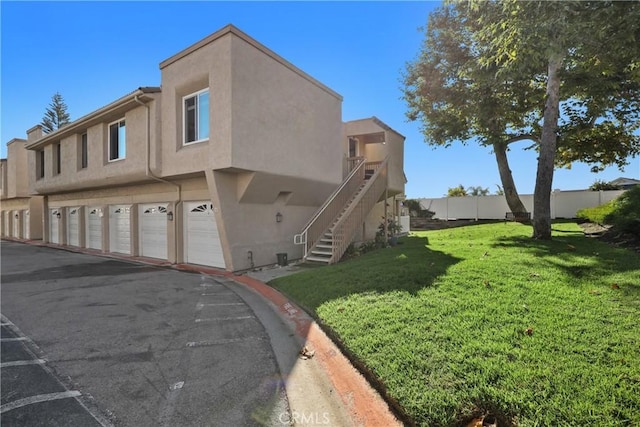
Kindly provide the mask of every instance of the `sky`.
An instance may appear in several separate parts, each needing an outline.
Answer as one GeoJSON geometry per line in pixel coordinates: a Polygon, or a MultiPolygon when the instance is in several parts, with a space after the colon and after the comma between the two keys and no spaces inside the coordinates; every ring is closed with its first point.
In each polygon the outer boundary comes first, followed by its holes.
{"type": "MultiPolygon", "coordinates": [[[[405,152],[406,195],[410,198],[435,198],[444,196],[449,188],[459,185],[484,187],[494,193],[500,181],[496,163],[490,149],[473,144],[434,149],[424,142],[419,122],[408,122],[405,113],[408,108],[402,99],[401,78],[407,62],[415,60],[420,49],[429,12],[439,6],[439,2],[190,2],[15,2],[3,0],[0,4],[1,24],[1,140],[0,157],[6,158],[6,143],[15,138],[26,138],[26,130],[40,122],[53,94],[59,92],[65,100],[72,120],[83,116],[142,86],[160,86],[160,62],[230,23],[343,96],[343,121],[375,116],[406,137],[405,152]]],[[[564,190],[585,189],[596,180],[609,181],[621,176],[640,179],[640,159],[636,158],[623,172],[614,167],[597,174],[590,173],[588,165],[574,164],[571,170],[561,169],[555,171],[553,188],[564,190]]],[[[536,171],[536,152],[520,150],[529,144],[525,141],[511,150],[508,158],[520,194],[533,194],[536,171]]]]}

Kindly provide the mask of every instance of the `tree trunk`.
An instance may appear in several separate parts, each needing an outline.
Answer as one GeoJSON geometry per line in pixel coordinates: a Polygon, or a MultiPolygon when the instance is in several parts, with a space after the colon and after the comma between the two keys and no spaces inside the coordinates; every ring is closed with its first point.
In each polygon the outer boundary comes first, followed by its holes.
{"type": "Polygon", "coordinates": [[[547,240],[551,239],[551,208],[550,203],[555,157],[557,145],[557,132],[559,113],[560,77],[558,73],[561,63],[561,58],[550,58],[548,66],[548,77],[545,108],[543,118],[543,125],[540,146],[534,195],[533,230],[533,238],[547,240]]]}
{"type": "Polygon", "coordinates": [[[493,143],[493,150],[496,158],[505,198],[510,210],[515,213],[525,213],[526,209],[519,197],[508,162],[507,155],[506,156],[507,145],[498,143],[493,143]]]}

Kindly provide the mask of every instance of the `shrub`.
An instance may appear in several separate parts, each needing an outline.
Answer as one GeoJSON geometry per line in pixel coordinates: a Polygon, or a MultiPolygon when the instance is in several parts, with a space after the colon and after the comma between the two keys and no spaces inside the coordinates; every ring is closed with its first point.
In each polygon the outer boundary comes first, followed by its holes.
{"type": "Polygon", "coordinates": [[[614,209],[614,205],[615,199],[602,205],[590,208],[586,208],[578,210],[576,215],[578,218],[586,220],[595,223],[603,225],[606,223],[606,218],[614,209]]]}
{"type": "Polygon", "coordinates": [[[610,224],[619,231],[634,234],[640,237],[640,186],[636,186],[628,190],[612,201],[613,207],[612,211],[605,216],[604,222],[610,224]]]}

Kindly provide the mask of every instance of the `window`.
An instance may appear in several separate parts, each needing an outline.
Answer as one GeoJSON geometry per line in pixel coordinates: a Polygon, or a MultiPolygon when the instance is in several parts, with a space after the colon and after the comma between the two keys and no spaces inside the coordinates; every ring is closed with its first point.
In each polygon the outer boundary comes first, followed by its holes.
{"type": "Polygon", "coordinates": [[[123,159],[126,157],[126,133],[125,120],[121,119],[109,125],[109,161],[113,161],[123,159]]]}
{"type": "Polygon", "coordinates": [[[87,168],[88,164],[88,154],[87,141],[88,143],[87,133],[83,133],[81,136],[80,147],[80,168],[82,169],[87,168]]]}
{"type": "Polygon", "coordinates": [[[187,96],[183,98],[183,118],[184,140],[184,144],[204,141],[209,138],[209,92],[207,88],[203,90],[187,96]]]}
{"type": "Polygon", "coordinates": [[[61,173],[61,144],[59,143],[55,143],[53,147],[53,170],[56,175],[61,173]]]}
{"type": "Polygon", "coordinates": [[[44,150],[40,150],[36,152],[36,179],[40,179],[44,178],[45,174],[45,155],[44,150]]]}
{"type": "Polygon", "coordinates": [[[349,157],[356,157],[357,155],[357,150],[358,140],[355,138],[349,137],[349,157]]]}

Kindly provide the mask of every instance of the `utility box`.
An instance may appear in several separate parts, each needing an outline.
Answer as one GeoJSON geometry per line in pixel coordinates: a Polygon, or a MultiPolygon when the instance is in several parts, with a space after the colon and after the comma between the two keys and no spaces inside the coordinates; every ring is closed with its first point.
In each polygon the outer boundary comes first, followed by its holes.
{"type": "Polygon", "coordinates": [[[280,266],[284,266],[288,265],[288,260],[287,253],[277,253],[277,262],[280,266]]]}

